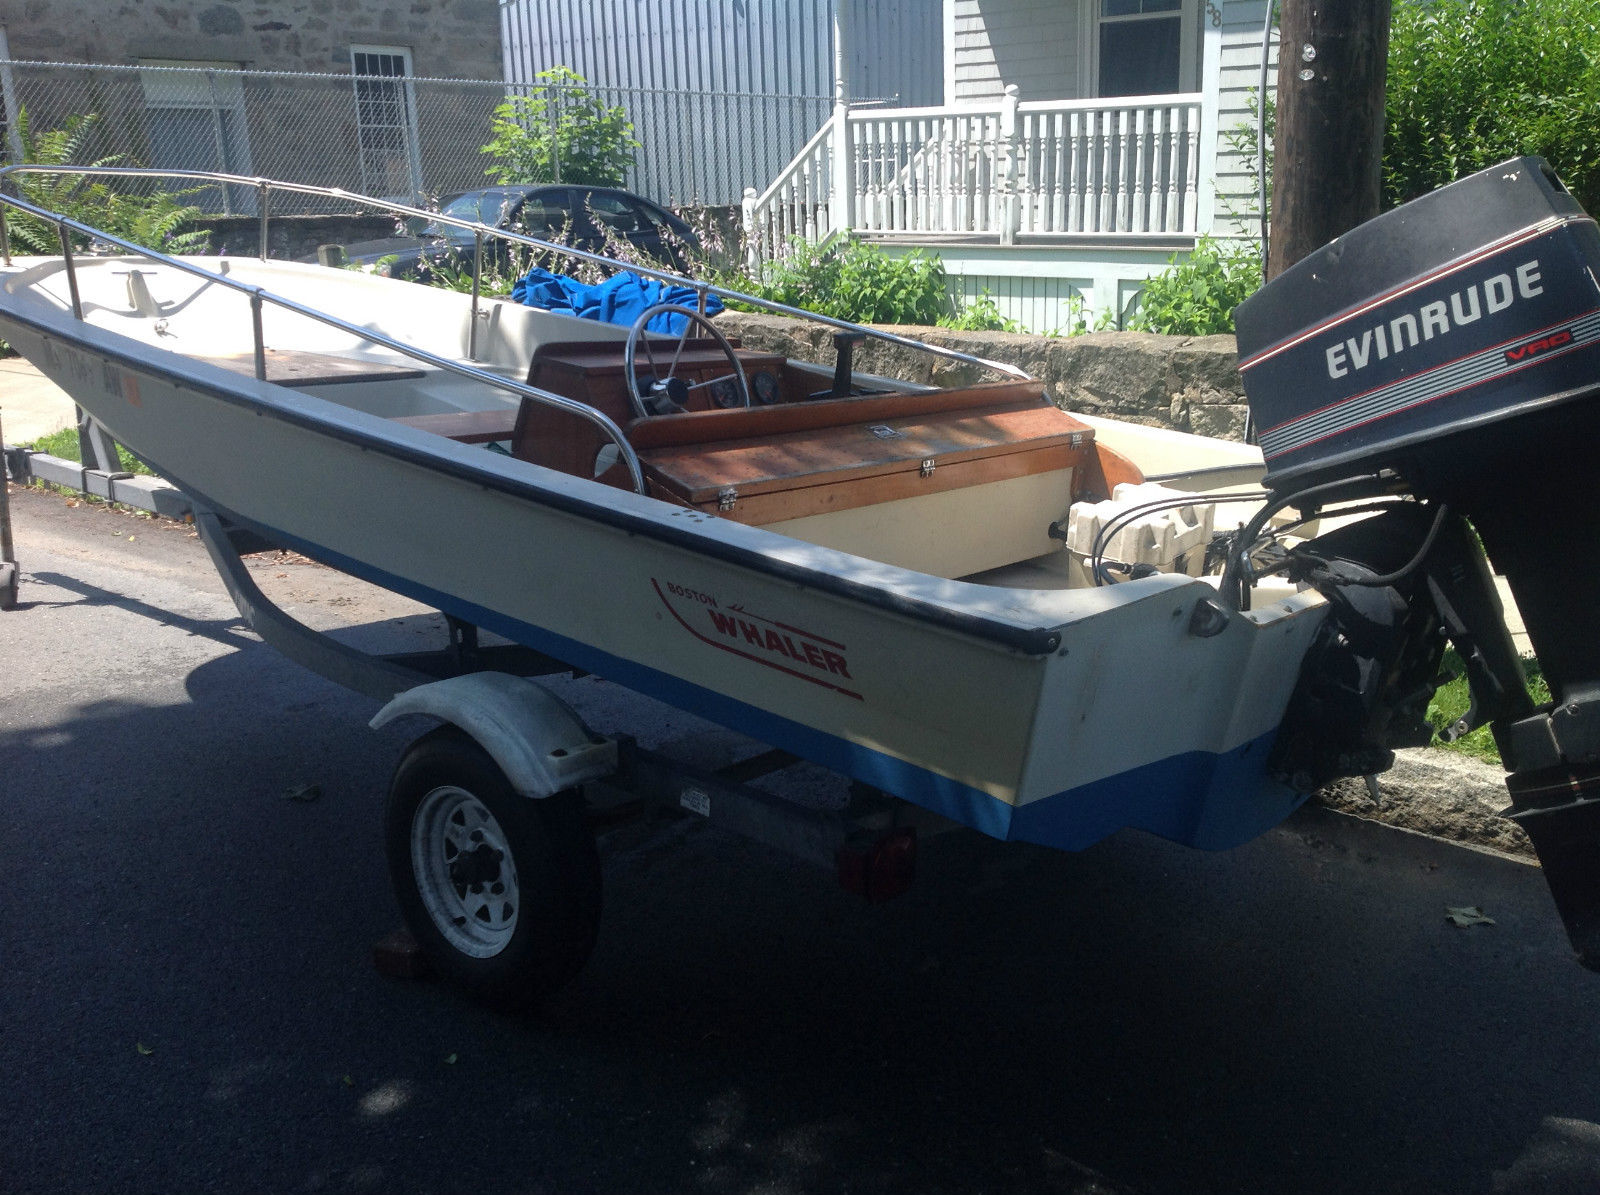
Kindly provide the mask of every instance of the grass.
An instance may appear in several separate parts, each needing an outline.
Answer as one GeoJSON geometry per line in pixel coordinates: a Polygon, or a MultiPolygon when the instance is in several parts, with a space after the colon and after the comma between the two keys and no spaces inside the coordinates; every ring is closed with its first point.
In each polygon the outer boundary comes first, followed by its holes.
{"type": "MultiPolygon", "coordinates": [[[[81,455],[77,428],[67,428],[37,438],[30,446],[33,450],[75,462],[81,461],[81,455]]],[[[119,444],[117,448],[121,469],[126,472],[153,476],[155,472],[119,444]]]]}
{"type": "MultiPolygon", "coordinates": [[[[1466,713],[1470,702],[1470,694],[1461,659],[1452,649],[1445,653],[1444,667],[1446,672],[1459,675],[1437,691],[1429,705],[1428,720],[1438,731],[1447,727],[1466,713]]],[[[1442,749],[1454,751],[1497,765],[1502,763],[1489,727],[1482,726],[1452,743],[1435,742],[1442,749]]],[[[1530,697],[1536,705],[1551,701],[1551,696],[1537,661],[1530,656],[1523,659],[1530,697]]]]}

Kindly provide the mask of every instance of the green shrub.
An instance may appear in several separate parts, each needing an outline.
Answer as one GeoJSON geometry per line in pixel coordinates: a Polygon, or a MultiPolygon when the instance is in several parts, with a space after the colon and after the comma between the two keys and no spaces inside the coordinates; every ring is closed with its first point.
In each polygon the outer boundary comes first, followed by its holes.
{"type": "MultiPolygon", "coordinates": [[[[103,181],[90,182],[80,174],[18,174],[11,178],[22,198],[45,210],[62,213],[82,223],[149,248],[168,253],[203,252],[209,239],[204,230],[184,231],[185,226],[204,213],[182,202],[185,193],[156,192],[147,196],[119,192],[103,181]]],[[[83,163],[86,144],[99,116],[93,113],[70,116],[62,127],[35,133],[25,108],[19,108],[17,123],[25,164],[114,166],[120,160],[116,157],[83,163]]],[[[10,211],[6,214],[12,253],[51,255],[61,253],[56,227],[40,219],[10,211]]],[[[73,233],[74,247],[85,248],[89,238],[73,233]]]]}
{"type": "MultiPolygon", "coordinates": [[[[1403,203],[1512,156],[1534,153],[1545,157],[1588,211],[1600,209],[1600,45],[1600,0],[1397,0],[1393,6],[1387,72],[1383,179],[1385,207],[1403,203]]],[[[1241,168],[1253,176],[1258,152],[1256,121],[1251,119],[1222,135],[1241,159],[1241,168]]],[[[1253,198],[1244,208],[1253,215],[1229,209],[1242,234],[1256,235],[1253,198]]],[[[1269,95],[1267,113],[1269,198],[1276,97],[1269,95]]],[[[1252,88],[1249,107],[1257,102],[1252,88]]]]}
{"type": "Polygon", "coordinates": [[[760,278],[724,279],[728,284],[760,298],[852,322],[931,325],[956,314],[948,292],[946,275],[939,259],[915,250],[903,256],[892,256],[880,248],[851,237],[824,248],[796,240],[788,257],[771,264],[760,278]]]}
{"type": "Polygon", "coordinates": [[[1130,330],[1183,335],[1203,335],[1234,332],[1233,309],[1262,285],[1262,274],[1258,249],[1247,243],[1225,247],[1202,237],[1188,256],[1182,259],[1174,255],[1167,270],[1146,280],[1140,292],[1138,308],[1127,324],[1130,330]]]}
{"type": "Polygon", "coordinates": [[[938,322],[940,326],[958,330],[1019,332],[1024,331],[1019,323],[1003,315],[985,288],[979,296],[967,302],[957,314],[940,318],[938,322]]]}
{"type": "Polygon", "coordinates": [[[1384,181],[1387,202],[1400,203],[1512,156],[1530,153],[1545,156],[1581,203],[1594,212],[1600,201],[1600,0],[1398,0],[1393,9],[1388,70],[1384,181]]]}
{"type": "Polygon", "coordinates": [[[1052,328],[1043,334],[1050,337],[1070,337],[1083,335],[1091,331],[1098,332],[1118,329],[1118,314],[1114,308],[1108,306],[1092,313],[1082,293],[1074,292],[1067,298],[1067,321],[1065,325],[1052,328]]]}
{"type": "Polygon", "coordinates": [[[495,160],[484,172],[499,183],[565,182],[601,186],[620,186],[634,163],[638,143],[624,107],[605,104],[588,89],[584,77],[562,65],[537,73],[538,84],[531,91],[509,97],[494,109],[491,126],[492,138],[479,151],[495,160]]]}

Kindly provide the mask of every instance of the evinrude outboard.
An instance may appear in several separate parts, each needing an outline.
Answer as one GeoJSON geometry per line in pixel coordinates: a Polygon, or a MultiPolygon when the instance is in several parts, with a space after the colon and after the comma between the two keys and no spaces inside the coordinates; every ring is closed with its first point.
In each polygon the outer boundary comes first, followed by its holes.
{"type": "MultiPolygon", "coordinates": [[[[1387,767],[1390,747],[1427,740],[1424,714],[1447,637],[1464,660],[1473,705],[1446,738],[1489,723],[1509,773],[1510,811],[1531,837],[1572,942],[1586,966],[1600,970],[1600,633],[1600,575],[1590,558],[1600,539],[1600,280],[1600,231],[1543,160],[1526,156],[1486,170],[1370,221],[1306,258],[1241,305],[1236,315],[1242,371],[1274,498],[1262,514],[1293,507],[1307,514],[1340,502],[1381,508],[1271,565],[1315,586],[1329,598],[1332,610],[1310,655],[1276,747],[1275,769],[1299,788],[1387,767]],[[1485,553],[1509,583],[1553,698],[1534,707],[1485,562],[1485,553]]],[[[1247,575],[1261,566],[1241,555],[1231,562],[1223,597],[1238,606],[1248,601],[1247,575]]]]}

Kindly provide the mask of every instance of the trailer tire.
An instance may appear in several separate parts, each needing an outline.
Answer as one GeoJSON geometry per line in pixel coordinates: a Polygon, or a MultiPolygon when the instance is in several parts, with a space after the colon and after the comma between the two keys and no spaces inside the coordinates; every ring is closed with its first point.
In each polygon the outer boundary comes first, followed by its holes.
{"type": "Polygon", "coordinates": [[[485,1003],[503,1009],[527,1009],[570,982],[586,963],[596,940],[601,909],[601,878],[595,839],[581,795],[573,789],[536,800],[519,794],[484,750],[460,729],[446,724],[413,742],[394,773],[386,808],[385,844],[393,885],[407,925],[437,972],[485,1003]]]}

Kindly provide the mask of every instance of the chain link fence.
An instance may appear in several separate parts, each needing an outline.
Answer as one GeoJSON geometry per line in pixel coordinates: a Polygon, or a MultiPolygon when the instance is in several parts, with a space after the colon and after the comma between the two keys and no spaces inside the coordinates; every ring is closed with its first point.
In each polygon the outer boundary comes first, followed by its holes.
{"type": "MultiPolygon", "coordinates": [[[[6,159],[66,153],[70,165],[113,159],[116,164],[229,172],[337,187],[369,195],[425,200],[490,184],[481,147],[490,140],[493,111],[510,95],[531,89],[503,82],[406,77],[401,62],[380,54],[356,64],[359,74],[344,75],[0,60],[0,99],[4,106],[6,159]]],[[[624,186],[662,203],[736,204],[745,186],[765,187],[828,116],[832,101],[820,96],[731,94],[590,86],[587,92],[626,111],[640,143],[624,186]]],[[[184,200],[215,214],[253,215],[257,201],[250,187],[210,187],[184,200]]],[[[336,210],[330,200],[303,199],[292,210],[309,214],[336,210]]],[[[563,87],[548,88],[559,110],[563,87]]]]}

